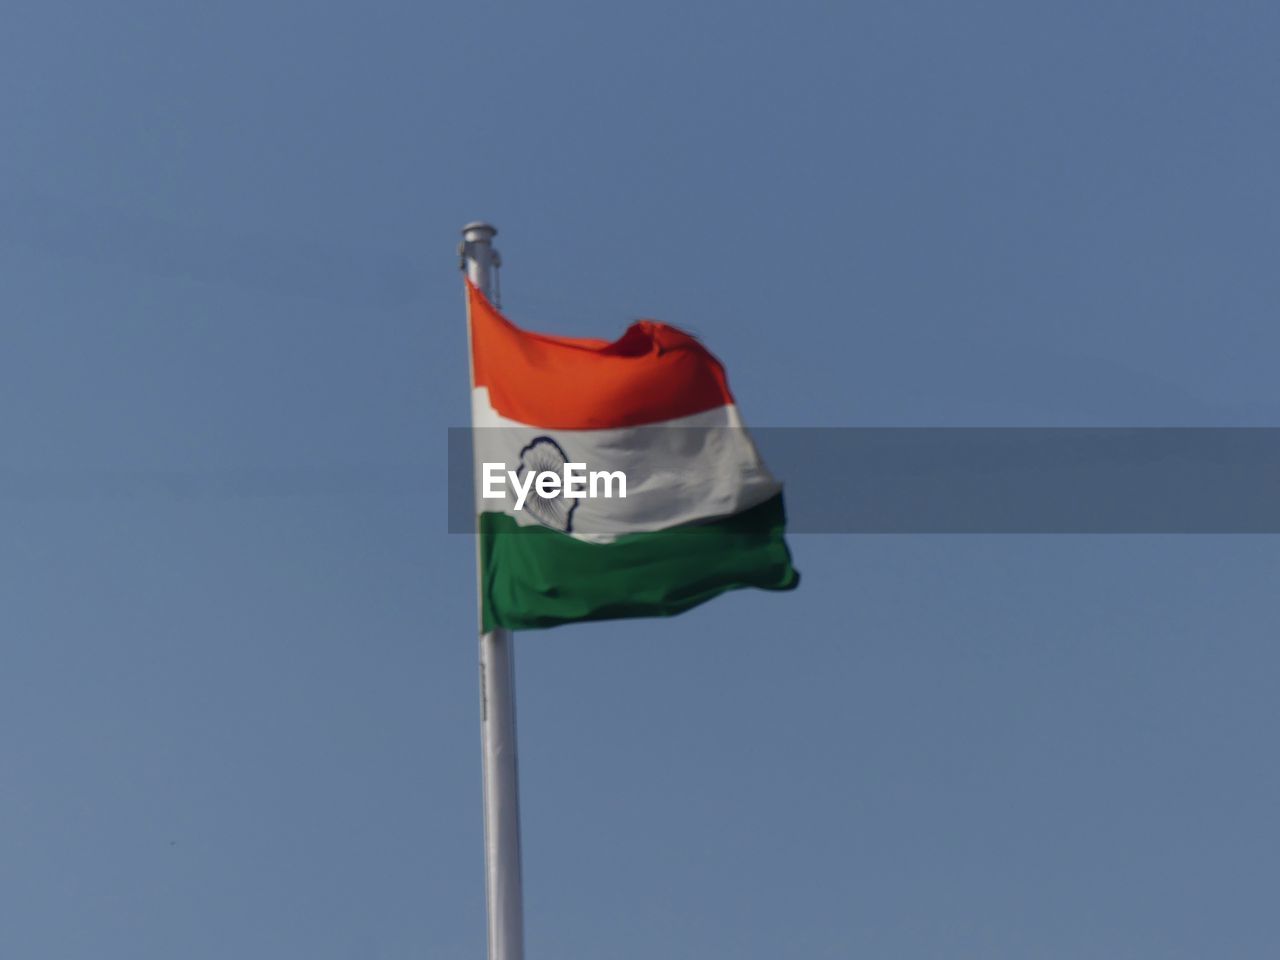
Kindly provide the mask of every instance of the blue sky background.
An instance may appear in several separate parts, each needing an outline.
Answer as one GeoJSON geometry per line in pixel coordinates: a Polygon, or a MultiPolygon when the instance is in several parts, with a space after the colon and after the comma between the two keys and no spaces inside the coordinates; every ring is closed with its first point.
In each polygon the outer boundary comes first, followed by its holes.
{"type": "MultiPolygon", "coordinates": [[[[639,315],[693,329],[725,360],[748,422],[764,425],[1278,425],[1280,12],[1270,3],[643,3],[41,3],[7,5],[0,50],[0,626],[0,955],[18,958],[480,958],[484,936],[472,542],[444,533],[445,431],[468,418],[458,228],[478,217],[498,224],[507,311],[534,329],[610,337],[639,315]]],[[[1277,541],[1273,537],[794,537],[800,592],[732,595],[678,619],[575,627],[517,637],[529,957],[1273,958],[1278,944],[1277,541]]]]}

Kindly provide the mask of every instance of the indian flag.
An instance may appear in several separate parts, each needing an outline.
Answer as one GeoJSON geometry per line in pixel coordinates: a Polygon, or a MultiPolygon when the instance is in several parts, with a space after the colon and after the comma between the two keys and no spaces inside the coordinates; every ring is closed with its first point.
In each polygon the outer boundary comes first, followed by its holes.
{"type": "Polygon", "coordinates": [[[677,614],[731,589],[750,587],[787,591],[799,582],[783,537],[785,522],[781,485],[769,474],[741,421],[722,365],[697,339],[673,327],[650,321],[636,322],[615,342],[544,335],[521,330],[504,317],[473,284],[468,284],[473,383],[473,432],[477,477],[483,629],[529,629],[585,620],[677,614]],[[528,475],[563,471],[565,463],[579,463],[601,480],[591,497],[531,487],[528,475]],[[517,488],[529,491],[522,502],[517,488]]]}

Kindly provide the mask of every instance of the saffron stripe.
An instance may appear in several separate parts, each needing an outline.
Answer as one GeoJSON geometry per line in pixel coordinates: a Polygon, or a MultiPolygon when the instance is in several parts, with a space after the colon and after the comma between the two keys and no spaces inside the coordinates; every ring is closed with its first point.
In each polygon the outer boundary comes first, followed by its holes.
{"type": "Polygon", "coordinates": [[[657,423],[693,415],[734,402],[721,363],[695,338],[671,326],[647,320],[634,322],[616,342],[559,337],[522,331],[505,318],[473,284],[467,284],[471,329],[474,387],[487,387],[493,409],[504,418],[549,429],[602,429],[657,423]]]}

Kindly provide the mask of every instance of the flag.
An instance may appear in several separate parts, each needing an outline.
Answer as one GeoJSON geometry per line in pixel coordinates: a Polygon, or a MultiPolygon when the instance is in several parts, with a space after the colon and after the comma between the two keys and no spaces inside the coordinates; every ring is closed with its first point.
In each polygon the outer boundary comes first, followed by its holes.
{"type": "Polygon", "coordinates": [[[476,465],[482,628],[531,629],[584,620],[675,615],[733,588],[793,589],[799,581],[783,537],[785,521],[781,485],[770,475],[742,424],[721,363],[694,337],[668,325],[637,321],[616,342],[545,335],[521,330],[504,317],[473,284],[468,283],[473,382],[473,443],[476,465]],[[549,472],[566,478],[565,464],[579,464],[587,472],[568,489],[535,485],[534,478],[549,472]]]}

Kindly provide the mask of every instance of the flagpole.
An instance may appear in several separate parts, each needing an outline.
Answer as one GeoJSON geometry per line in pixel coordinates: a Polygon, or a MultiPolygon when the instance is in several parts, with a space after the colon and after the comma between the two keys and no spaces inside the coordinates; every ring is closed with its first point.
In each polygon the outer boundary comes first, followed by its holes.
{"type": "MultiPolygon", "coordinates": [[[[479,635],[486,898],[487,896],[489,960],[523,960],[523,917],[513,647],[511,631],[499,629],[479,635]]],[[[499,263],[491,241],[497,230],[487,223],[473,222],[463,228],[462,257],[467,276],[485,296],[493,298],[494,269],[499,263]]],[[[482,588],[477,540],[477,592],[482,588]]]]}

